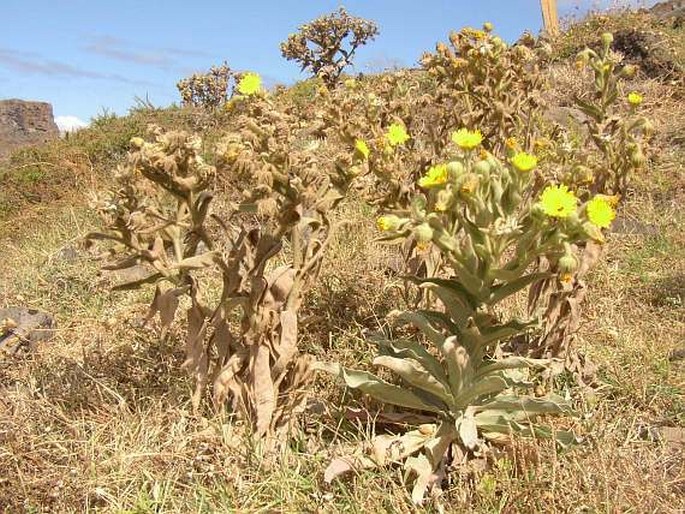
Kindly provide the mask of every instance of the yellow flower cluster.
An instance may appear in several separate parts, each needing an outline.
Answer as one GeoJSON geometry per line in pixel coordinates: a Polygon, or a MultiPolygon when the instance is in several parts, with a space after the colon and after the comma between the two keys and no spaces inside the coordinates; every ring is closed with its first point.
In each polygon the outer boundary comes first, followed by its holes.
{"type": "Polygon", "coordinates": [[[433,187],[445,184],[448,179],[448,172],[446,164],[440,164],[431,167],[424,176],[419,179],[418,184],[420,187],[427,188],[433,187]]]}
{"type": "Polygon", "coordinates": [[[551,217],[562,218],[566,218],[575,212],[578,203],[578,199],[574,193],[568,189],[567,185],[557,185],[555,186],[548,186],[543,192],[540,199],[540,204],[545,214],[551,217]]]}
{"type": "Polygon", "coordinates": [[[451,139],[456,145],[463,150],[472,150],[481,144],[483,140],[483,136],[480,130],[471,131],[465,128],[463,128],[451,133],[451,139]]]}
{"type": "Polygon", "coordinates": [[[370,150],[367,144],[364,140],[358,139],[355,142],[355,150],[362,156],[364,160],[367,160],[370,154],[370,150]]]}
{"type": "Polygon", "coordinates": [[[406,130],[404,126],[398,123],[394,123],[389,126],[387,133],[386,132],[385,136],[388,142],[392,147],[404,144],[410,137],[406,130]]]}
{"type": "Polygon", "coordinates": [[[643,98],[641,94],[635,91],[633,91],[628,94],[627,99],[630,105],[637,107],[638,106],[643,102],[643,98]]]}
{"type": "Polygon", "coordinates": [[[602,196],[598,195],[587,203],[586,208],[587,216],[591,223],[600,228],[607,228],[610,226],[616,215],[615,211],[609,201],[602,196]]]}
{"type": "Polygon", "coordinates": [[[519,171],[524,172],[528,172],[534,169],[537,165],[538,159],[533,155],[529,154],[525,152],[518,152],[512,157],[511,162],[514,167],[519,171]]]}
{"type": "Polygon", "coordinates": [[[254,95],[260,92],[262,87],[262,80],[259,74],[252,72],[248,72],[242,77],[237,86],[238,92],[243,95],[248,96],[254,95]]]}

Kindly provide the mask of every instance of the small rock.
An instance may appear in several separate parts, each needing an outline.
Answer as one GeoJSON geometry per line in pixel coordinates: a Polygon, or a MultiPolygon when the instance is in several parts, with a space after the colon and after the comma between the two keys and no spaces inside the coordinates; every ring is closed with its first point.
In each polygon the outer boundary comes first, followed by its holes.
{"type": "Polygon", "coordinates": [[[37,343],[48,341],[54,337],[56,325],[54,318],[50,315],[36,309],[21,307],[9,307],[0,310],[0,354],[13,355],[25,350],[34,348],[37,343]]]}
{"type": "Polygon", "coordinates": [[[75,248],[71,246],[67,246],[59,250],[57,254],[58,259],[67,262],[74,262],[79,260],[81,256],[80,252],[75,248]]]}
{"type": "Polygon", "coordinates": [[[668,360],[672,362],[681,360],[685,360],[685,348],[674,350],[669,354],[668,359],[668,360]]]}

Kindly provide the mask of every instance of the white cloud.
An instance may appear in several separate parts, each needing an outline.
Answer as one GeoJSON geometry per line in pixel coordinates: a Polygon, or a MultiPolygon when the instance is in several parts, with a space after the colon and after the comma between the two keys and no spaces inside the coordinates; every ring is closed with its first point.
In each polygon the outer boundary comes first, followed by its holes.
{"type": "Polygon", "coordinates": [[[82,120],[75,116],[69,115],[65,116],[55,116],[55,122],[61,132],[74,132],[80,129],[88,126],[88,123],[82,120]]]}

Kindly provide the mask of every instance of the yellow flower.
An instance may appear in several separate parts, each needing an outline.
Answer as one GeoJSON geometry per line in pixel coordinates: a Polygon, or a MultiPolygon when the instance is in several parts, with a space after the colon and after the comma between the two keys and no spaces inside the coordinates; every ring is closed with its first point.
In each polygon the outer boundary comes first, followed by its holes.
{"type": "Polygon", "coordinates": [[[425,242],[418,241],[416,245],[417,252],[423,254],[427,253],[431,246],[431,241],[425,242]]]}
{"type": "Polygon", "coordinates": [[[421,187],[427,188],[441,185],[446,183],[448,179],[448,173],[446,164],[439,164],[430,168],[424,176],[419,179],[418,184],[421,187]]]}
{"type": "Polygon", "coordinates": [[[608,201],[602,197],[596,196],[586,204],[587,216],[591,223],[600,228],[607,228],[610,226],[616,215],[615,211],[608,201]]]}
{"type": "Polygon", "coordinates": [[[392,123],[389,127],[387,132],[385,136],[390,146],[395,146],[404,144],[410,137],[403,125],[396,123],[392,123]]]}
{"type": "Polygon", "coordinates": [[[516,150],[519,148],[519,144],[516,138],[514,137],[510,137],[505,140],[505,146],[510,149],[512,150],[516,150]]]}
{"type": "Polygon", "coordinates": [[[635,91],[628,93],[627,99],[630,104],[631,105],[636,107],[638,106],[642,103],[643,99],[642,95],[635,91]]]}
{"type": "Polygon", "coordinates": [[[473,173],[469,173],[462,179],[460,187],[460,192],[468,196],[474,193],[478,186],[480,181],[479,176],[473,173]]]}
{"type": "Polygon", "coordinates": [[[518,152],[512,157],[511,162],[514,167],[519,171],[524,172],[528,172],[535,168],[537,165],[538,158],[533,155],[529,154],[525,152],[518,152]]]}
{"type": "Polygon", "coordinates": [[[261,91],[262,80],[259,74],[253,72],[249,72],[242,76],[242,77],[238,84],[237,89],[239,93],[243,95],[250,96],[256,94],[261,91]]]}
{"type": "Polygon", "coordinates": [[[466,127],[452,133],[451,136],[452,141],[463,150],[471,150],[480,145],[483,140],[483,136],[480,130],[469,131],[466,127]]]}
{"type": "Polygon", "coordinates": [[[543,192],[540,199],[540,204],[545,214],[552,217],[565,218],[575,212],[578,201],[578,199],[573,192],[569,191],[567,185],[561,185],[557,186],[548,186],[543,192]]]}
{"type": "Polygon", "coordinates": [[[355,150],[361,154],[362,155],[364,160],[367,160],[370,154],[370,150],[367,144],[364,140],[358,139],[355,142],[355,150]]]}
{"type": "Polygon", "coordinates": [[[390,231],[395,230],[399,227],[400,220],[397,216],[393,215],[385,215],[379,217],[376,222],[377,228],[381,231],[390,231]]]}
{"type": "Polygon", "coordinates": [[[563,273],[559,275],[559,279],[562,284],[569,284],[572,282],[573,278],[573,274],[571,273],[563,273]]]}

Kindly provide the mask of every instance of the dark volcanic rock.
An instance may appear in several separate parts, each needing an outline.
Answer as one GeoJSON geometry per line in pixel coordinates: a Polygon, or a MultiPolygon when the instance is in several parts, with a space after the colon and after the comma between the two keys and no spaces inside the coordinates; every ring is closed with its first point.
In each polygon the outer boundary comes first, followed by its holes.
{"type": "Polygon", "coordinates": [[[41,144],[59,137],[59,130],[54,121],[51,103],[27,101],[15,99],[0,100],[0,157],[5,156],[15,149],[20,147],[41,144]]]}

